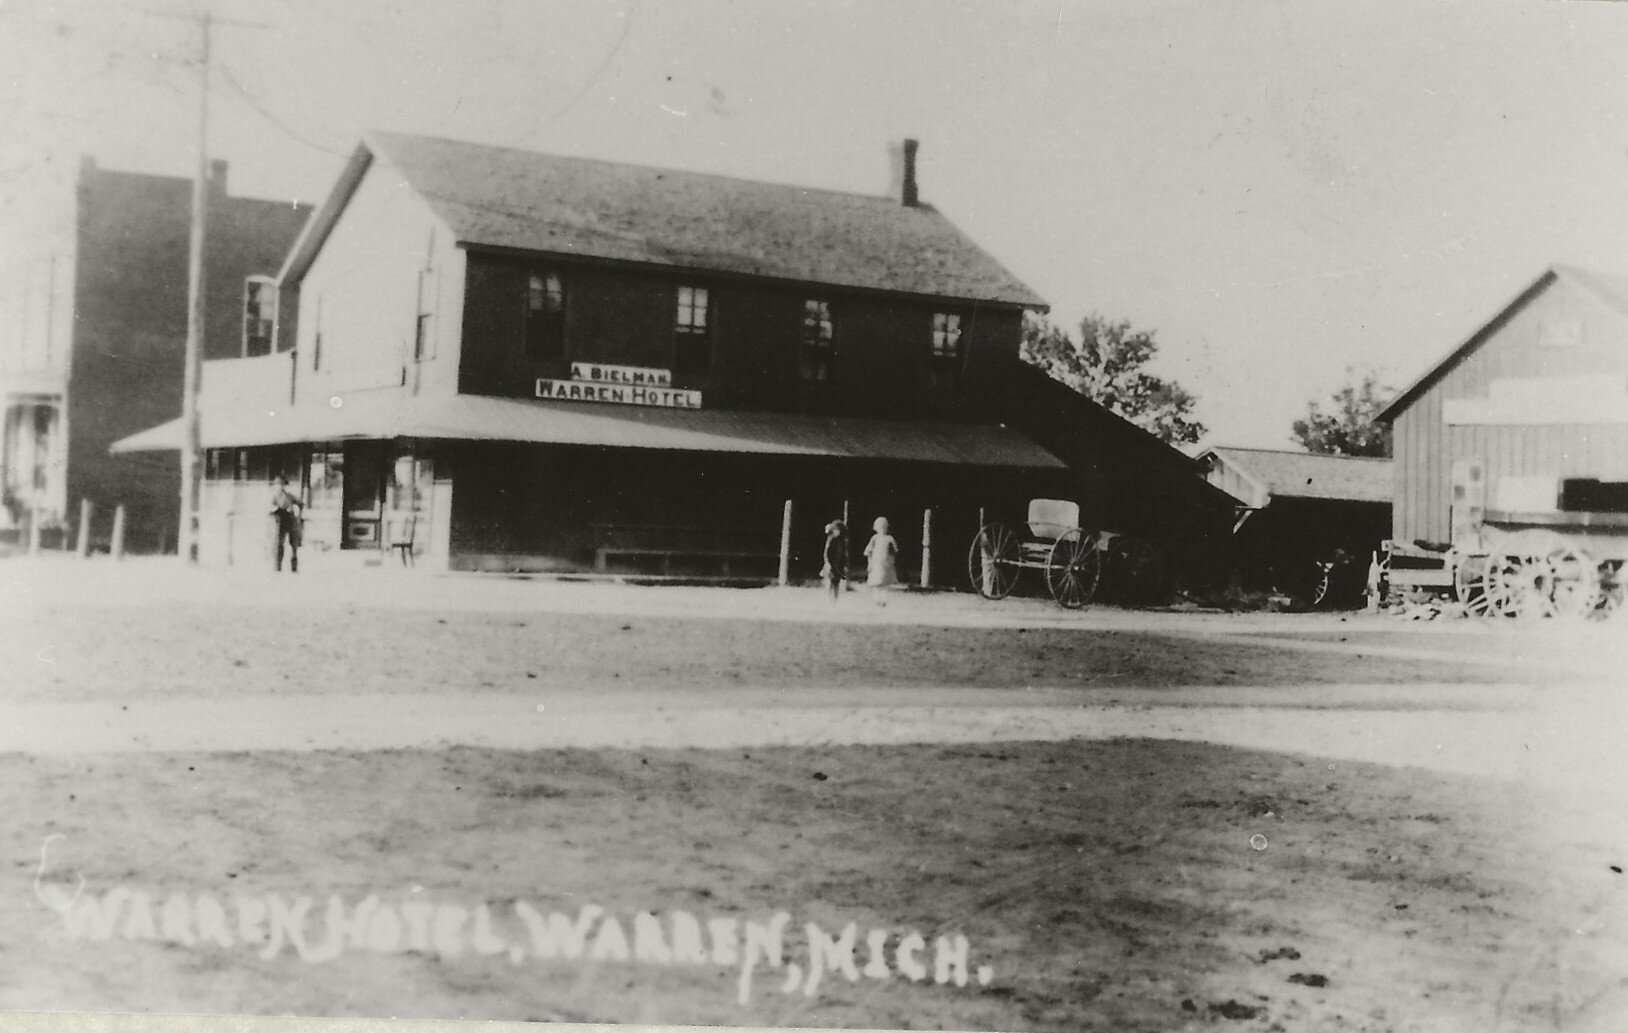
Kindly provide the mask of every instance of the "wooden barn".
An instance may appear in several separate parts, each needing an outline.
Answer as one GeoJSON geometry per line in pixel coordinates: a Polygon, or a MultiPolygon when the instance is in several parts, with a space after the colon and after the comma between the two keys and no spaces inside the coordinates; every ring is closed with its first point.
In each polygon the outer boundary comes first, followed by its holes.
{"type": "MultiPolygon", "coordinates": [[[[1566,582],[1569,572],[1589,583],[1573,594],[1586,598],[1596,576],[1610,589],[1628,546],[1628,279],[1557,264],[1546,270],[1489,321],[1402,392],[1379,417],[1393,426],[1395,490],[1391,534],[1399,544],[1429,547],[1525,569],[1523,579],[1505,571],[1506,589],[1520,581],[1526,594],[1542,594],[1544,611],[1556,608],[1554,584],[1566,582]]],[[[1459,573],[1459,595],[1468,596],[1486,564],[1478,561],[1459,573]]],[[[1444,587],[1453,583],[1452,568],[1438,573],[1444,587]]]]}

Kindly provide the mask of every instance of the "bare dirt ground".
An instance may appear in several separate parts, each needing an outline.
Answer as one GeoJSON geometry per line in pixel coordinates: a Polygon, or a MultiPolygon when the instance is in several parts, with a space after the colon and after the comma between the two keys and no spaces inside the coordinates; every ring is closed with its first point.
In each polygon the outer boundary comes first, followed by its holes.
{"type": "Polygon", "coordinates": [[[1628,1010],[1628,786],[1617,747],[1624,724],[1622,643],[1597,629],[1424,627],[1372,618],[1061,611],[1032,599],[989,604],[963,596],[848,596],[833,606],[813,591],[656,588],[357,572],[332,579],[200,574],[157,563],[10,562],[0,575],[0,1007],[982,1029],[1615,1030],[1628,1010]],[[781,954],[748,964],[709,921],[766,929],[785,912],[781,954]],[[531,928],[525,913],[580,921],[578,955],[531,928]],[[853,923],[852,965],[809,947],[808,922],[834,936],[853,923]],[[259,913],[310,898],[298,922],[259,913]],[[687,917],[705,931],[685,960],[687,917]]]}

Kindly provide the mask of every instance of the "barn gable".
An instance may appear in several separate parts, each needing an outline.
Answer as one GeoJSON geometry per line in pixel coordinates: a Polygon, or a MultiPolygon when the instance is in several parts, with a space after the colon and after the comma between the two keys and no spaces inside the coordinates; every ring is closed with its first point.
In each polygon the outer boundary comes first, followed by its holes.
{"type": "Polygon", "coordinates": [[[1568,479],[1628,480],[1628,279],[1557,265],[1547,270],[1491,320],[1398,396],[1380,417],[1394,425],[1396,495],[1392,534],[1400,539],[1453,540],[1455,490],[1462,514],[1471,505],[1494,509],[1526,509],[1558,506],[1559,485],[1568,479]]]}

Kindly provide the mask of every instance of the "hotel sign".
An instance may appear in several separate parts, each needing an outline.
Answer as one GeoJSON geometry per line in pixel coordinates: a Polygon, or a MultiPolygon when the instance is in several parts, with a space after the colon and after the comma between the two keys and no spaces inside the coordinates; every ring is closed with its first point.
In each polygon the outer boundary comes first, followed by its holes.
{"type": "Polygon", "coordinates": [[[536,381],[536,397],[544,399],[699,409],[703,405],[700,391],[673,388],[671,371],[667,369],[573,362],[569,381],[540,378],[536,381]]]}

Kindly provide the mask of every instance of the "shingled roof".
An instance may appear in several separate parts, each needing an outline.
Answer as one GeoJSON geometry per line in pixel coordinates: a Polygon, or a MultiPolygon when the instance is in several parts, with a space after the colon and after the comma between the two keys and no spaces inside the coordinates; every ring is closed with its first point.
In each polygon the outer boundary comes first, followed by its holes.
{"type": "MultiPolygon", "coordinates": [[[[326,208],[341,208],[374,158],[391,165],[465,245],[558,254],[1044,309],[1045,302],[928,205],[909,207],[896,200],[587,159],[563,157],[443,139],[377,132],[368,134],[326,208]]],[[[302,246],[308,263],[339,212],[317,219],[302,246]]],[[[303,273],[299,249],[284,272],[303,273]]]]}
{"type": "Polygon", "coordinates": [[[1208,449],[1197,458],[1203,463],[1213,454],[1247,479],[1262,487],[1269,496],[1295,497],[1368,502],[1391,502],[1393,491],[1390,459],[1324,455],[1284,450],[1219,447],[1208,449]]]}

